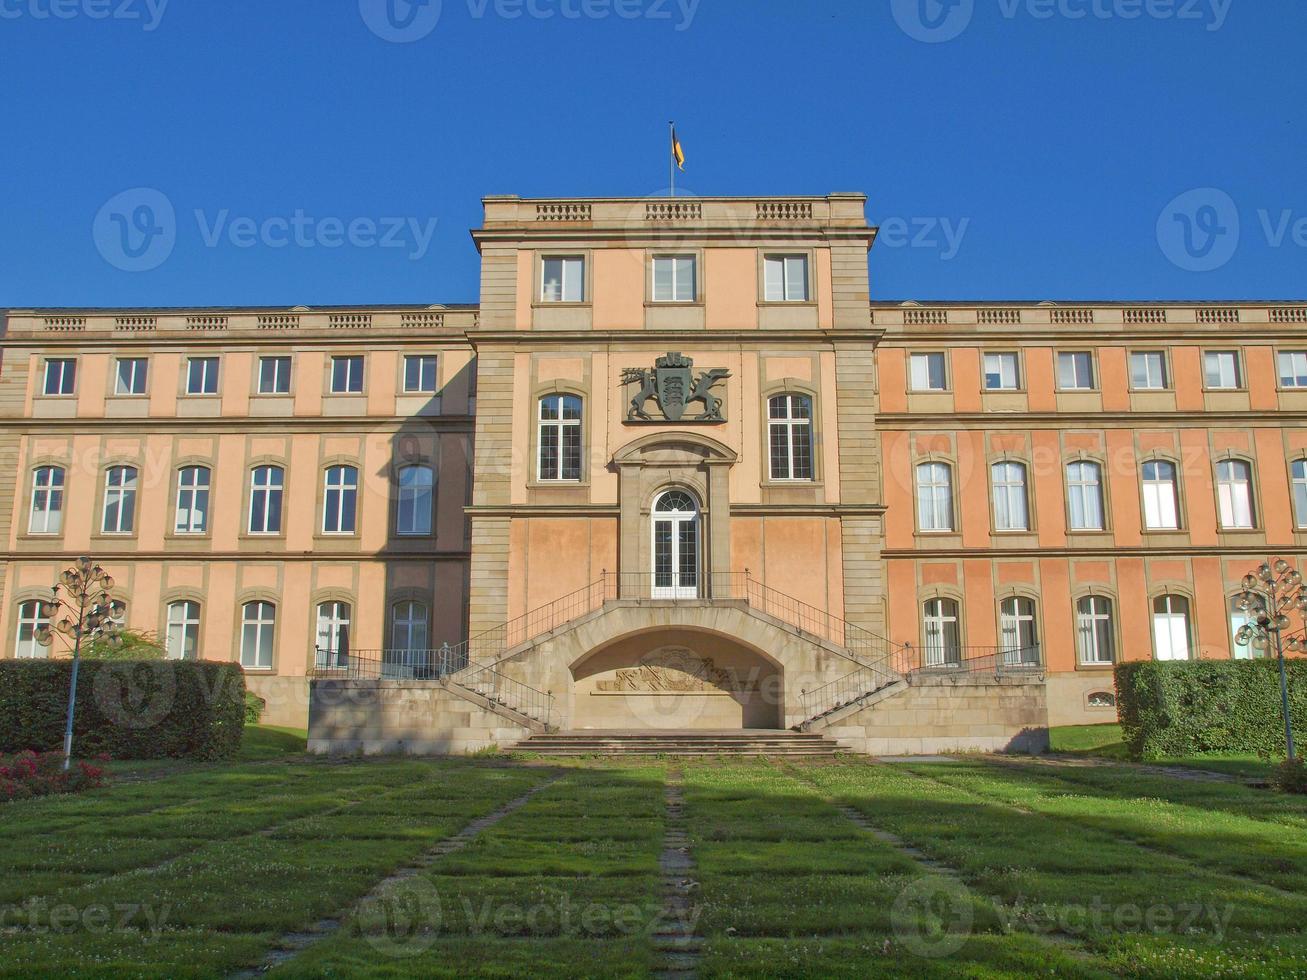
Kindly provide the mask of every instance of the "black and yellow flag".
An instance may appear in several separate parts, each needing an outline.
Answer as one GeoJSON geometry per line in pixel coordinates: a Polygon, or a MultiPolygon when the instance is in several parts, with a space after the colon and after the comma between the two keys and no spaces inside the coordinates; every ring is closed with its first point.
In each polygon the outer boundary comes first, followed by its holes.
{"type": "Polygon", "coordinates": [[[672,156],[679,170],[685,171],[685,154],[681,143],[673,125],[671,133],[671,142],[672,156]]]}

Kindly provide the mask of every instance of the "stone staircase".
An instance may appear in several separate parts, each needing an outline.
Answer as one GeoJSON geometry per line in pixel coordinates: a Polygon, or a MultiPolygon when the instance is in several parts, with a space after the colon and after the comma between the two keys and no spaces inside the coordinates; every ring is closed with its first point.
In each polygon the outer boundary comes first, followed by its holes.
{"type": "Polygon", "coordinates": [[[848,751],[835,741],[820,734],[770,730],[720,730],[607,731],[601,730],[569,731],[535,735],[511,747],[512,751],[554,756],[616,755],[639,756],[734,756],[829,757],[848,751]]]}

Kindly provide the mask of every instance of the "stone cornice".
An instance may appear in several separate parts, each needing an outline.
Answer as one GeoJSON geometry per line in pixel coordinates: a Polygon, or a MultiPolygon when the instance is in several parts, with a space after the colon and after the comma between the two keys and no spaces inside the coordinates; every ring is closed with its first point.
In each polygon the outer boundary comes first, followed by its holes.
{"type": "Polygon", "coordinates": [[[1268,550],[1277,555],[1307,556],[1307,545],[1268,545],[1263,547],[1208,545],[1181,545],[1166,547],[1119,546],[1107,545],[1102,547],[1054,547],[1044,546],[1028,548],[993,547],[973,547],[930,549],[883,549],[880,555],[886,560],[901,560],[928,561],[933,559],[982,558],[1018,558],[1036,560],[1047,558],[1080,558],[1103,559],[1164,557],[1245,557],[1254,562],[1264,561],[1268,550]]]}
{"type": "MultiPolygon", "coordinates": [[[[385,561],[465,561],[470,559],[471,551],[397,551],[387,550],[363,552],[323,550],[274,552],[270,551],[203,551],[185,552],[158,550],[105,549],[97,546],[94,553],[97,559],[105,562],[151,560],[184,564],[198,562],[312,562],[329,561],[356,562],[385,561]]],[[[76,560],[85,550],[62,550],[44,547],[40,551],[0,550],[0,562],[63,562],[76,560]]]]}
{"type": "Polygon", "coordinates": [[[1254,410],[1235,412],[1211,412],[1200,410],[1177,410],[1173,412],[1132,412],[1110,411],[1091,413],[1078,412],[904,413],[878,413],[875,427],[879,431],[895,431],[954,428],[975,429],[1053,428],[1083,427],[1090,428],[1137,427],[1141,425],[1160,425],[1183,428],[1206,428],[1213,424],[1245,424],[1262,422],[1270,425],[1307,424],[1307,412],[1282,410],[1254,410]]]}
{"type": "MultiPolygon", "coordinates": [[[[500,518],[563,517],[588,516],[618,518],[620,514],[620,504],[537,504],[473,505],[464,508],[464,512],[471,517],[500,518]]],[[[878,516],[887,512],[884,504],[799,504],[741,503],[731,502],[730,516],[810,516],[825,517],[878,516]]]]}
{"type": "Polygon", "coordinates": [[[863,330],[829,329],[773,330],[769,329],[725,330],[572,330],[482,330],[467,335],[472,347],[514,345],[536,348],[556,343],[560,345],[615,346],[650,348],[666,348],[669,344],[700,348],[723,344],[747,345],[754,347],[786,347],[809,348],[814,344],[831,345],[839,343],[875,344],[881,334],[875,327],[863,330]]]}
{"type": "Polygon", "coordinates": [[[77,433],[107,429],[115,433],[138,429],[147,433],[177,430],[193,433],[255,430],[324,431],[332,433],[392,430],[398,433],[408,429],[417,429],[472,433],[475,428],[475,416],[397,416],[353,417],[317,415],[298,417],[235,416],[231,417],[134,417],[42,418],[38,417],[0,418],[0,431],[14,431],[26,433],[45,433],[71,431],[77,433]]]}

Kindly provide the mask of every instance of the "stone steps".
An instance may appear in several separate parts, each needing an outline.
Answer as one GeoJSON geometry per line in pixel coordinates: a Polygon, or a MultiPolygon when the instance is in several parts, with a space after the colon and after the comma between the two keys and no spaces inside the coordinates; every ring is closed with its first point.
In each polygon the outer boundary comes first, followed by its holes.
{"type": "Polygon", "coordinates": [[[575,731],[535,735],[513,746],[513,750],[543,755],[566,756],[588,755],[759,756],[831,756],[846,751],[836,742],[822,735],[774,730],[697,731],[669,731],[618,732],[616,731],[575,731]]]}

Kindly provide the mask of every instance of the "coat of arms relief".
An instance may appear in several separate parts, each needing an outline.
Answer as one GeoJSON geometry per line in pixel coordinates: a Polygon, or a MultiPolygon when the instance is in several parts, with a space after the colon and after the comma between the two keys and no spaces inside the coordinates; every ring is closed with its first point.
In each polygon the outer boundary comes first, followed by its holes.
{"type": "Polygon", "coordinates": [[[656,650],[644,656],[636,667],[616,670],[615,679],[596,682],[596,691],[604,693],[679,694],[714,693],[743,693],[751,689],[751,683],[739,677],[734,670],[718,668],[711,658],[702,657],[685,648],[670,647],[656,650]]]}
{"type": "Polygon", "coordinates": [[[664,420],[675,423],[682,422],[720,423],[725,421],[722,409],[723,399],[712,392],[718,383],[730,377],[730,371],[721,368],[698,372],[697,377],[693,371],[693,359],[675,351],[656,359],[653,370],[630,368],[623,370],[622,386],[639,386],[630,402],[626,422],[661,422],[647,411],[648,401],[655,400],[664,420]],[[700,414],[687,416],[687,409],[696,402],[703,406],[700,414]]]}

